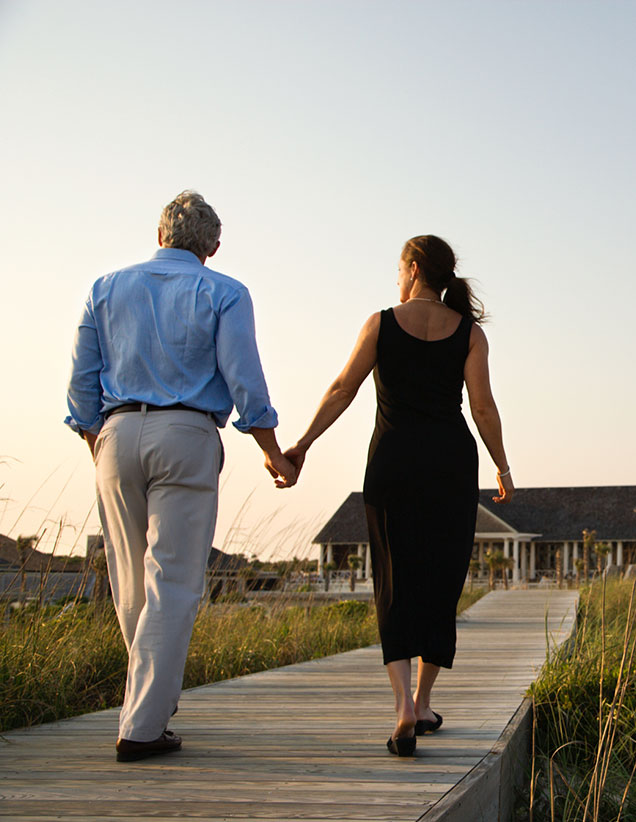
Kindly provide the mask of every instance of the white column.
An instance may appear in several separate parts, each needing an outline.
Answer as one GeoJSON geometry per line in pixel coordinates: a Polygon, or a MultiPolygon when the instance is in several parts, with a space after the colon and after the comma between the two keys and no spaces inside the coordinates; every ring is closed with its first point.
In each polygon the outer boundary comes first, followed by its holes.
{"type": "Polygon", "coordinates": [[[618,540],[617,545],[617,558],[616,563],[619,567],[623,565],[623,542],[618,540]]]}
{"type": "Polygon", "coordinates": [[[609,545],[611,550],[608,553],[606,559],[606,567],[608,568],[612,565],[613,557],[613,545],[610,541],[609,545]]]}
{"type": "Polygon", "coordinates": [[[521,564],[520,577],[522,581],[527,581],[528,577],[527,568],[528,562],[527,564],[528,556],[527,543],[523,542],[521,545],[521,564]]]}
{"type": "Polygon", "coordinates": [[[323,576],[324,571],[325,557],[325,545],[321,544],[319,549],[318,566],[318,572],[319,576],[323,576]]]}
{"type": "Polygon", "coordinates": [[[327,547],[327,563],[332,563],[333,561],[333,548],[332,544],[328,544],[327,547]]]}
{"type": "Polygon", "coordinates": [[[530,544],[530,575],[529,575],[531,579],[535,577],[536,569],[536,544],[532,541],[530,544]]]}
{"type": "Polygon", "coordinates": [[[573,565],[579,557],[579,545],[578,541],[574,541],[573,544],[573,565]]]}
{"type": "Polygon", "coordinates": [[[370,546],[368,543],[366,547],[365,568],[365,575],[367,579],[372,579],[372,572],[371,553],[370,546]]]}
{"type": "Polygon", "coordinates": [[[513,554],[514,564],[513,568],[512,579],[513,583],[519,583],[519,541],[516,537],[513,542],[513,554]]]}
{"type": "MultiPolygon", "coordinates": [[[[364,570],[362,561],[359,566],[356,570],[356,579],[362,579],[364,570]]],[[[364,545],[358,543],[357,554],[360,559],[364,559],[364,545]]]]}
{"type": "MultiPolygon", "coordinates": [[[[504,539],[503,544],[503,549],[504,557],[509,558],[510,556],[510,542],[508,539],[504,539]]],[[[509,570],[505,568],[503,572],[509,580],[510,579],[509,570]]]]}
{"type": "Polygon", "coordinates": [[[563,578],[565,579],[569,571],[569,542],[563,542],[563,578]]]}

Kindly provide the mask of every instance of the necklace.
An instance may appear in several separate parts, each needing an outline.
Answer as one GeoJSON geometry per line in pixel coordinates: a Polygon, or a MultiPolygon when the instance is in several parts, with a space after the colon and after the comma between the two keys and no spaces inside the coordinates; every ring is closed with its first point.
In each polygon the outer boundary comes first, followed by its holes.
{"type": "Polygon", "coordinates": [[[436,303],[446,306],[446,304],[442,301],[429,298],[410,297],[408,301],[425,301],[429,302],[436,303]]]}

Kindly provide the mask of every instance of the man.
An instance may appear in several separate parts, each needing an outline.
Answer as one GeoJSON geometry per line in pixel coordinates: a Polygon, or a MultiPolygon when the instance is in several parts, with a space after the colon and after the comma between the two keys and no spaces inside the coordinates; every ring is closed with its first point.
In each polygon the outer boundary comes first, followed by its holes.
{"type": "Polygon", "coordinates": [[[90,291],[75,337],[66,423],[87,440],[96,465],[97,497],[115,606],[129,655],[127,682],[116,747],[118,761],[128,761],[180,749],[181,739],[165,728],[171,715],[176,711],[191,632],[205,582],[205,571],[216,522],[218,479],[224,452],[217,429],[225,425],[234,405],[239,414],[235,427],[252,435],[265,454],[265,465],[279,488],[295,484],[295,468],[280,452],[276,439],[277,414],[270,402],[256,346],[252,305],[248,290],[239,282],[203,266],[218,250],[221,224],[214,210],[195,192],[185,191],[163,209],[159,226],[159,249],[151,260],[98,278],[90,291]]]}

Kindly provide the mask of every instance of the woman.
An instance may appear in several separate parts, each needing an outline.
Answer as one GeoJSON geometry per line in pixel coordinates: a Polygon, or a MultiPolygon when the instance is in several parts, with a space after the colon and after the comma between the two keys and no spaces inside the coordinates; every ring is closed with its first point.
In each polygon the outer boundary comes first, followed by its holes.
{"type": "Polygon", "coordinates": [[[502,438],[500,418],[490,389],[487,339],[478,324],[484,319],[483,307],[473,296],[467,281],[455,275],[456,257],[448,244],[436,236],[417,236],[406,242],[400,259],[398,281],[400,305],[372,315],[363,327],[347,365],[325,395],[305,435],[285,454],[300,470],[309,446],[347,409],[367,375],[373,368],[377,394],[376,424],[370,447],[364,485],[364,498],[369,529],[376,605],[383,655],[396,700],[397,722],[387,745],[390,752],[402,756],[414,754],[417,735],[438,730],[443,718],[430,708],[431,691],[440,667],[451,668],[455,652],[455,616],[473,547],[478,495],[476,444],[461,413],[462,389],[465,380],[474,422],[497,468],[498,495],[494,502],[507,503],[515,492],[502,438]],[[411,693],[411,657],[419,656],[416,694],[411,693]]]}

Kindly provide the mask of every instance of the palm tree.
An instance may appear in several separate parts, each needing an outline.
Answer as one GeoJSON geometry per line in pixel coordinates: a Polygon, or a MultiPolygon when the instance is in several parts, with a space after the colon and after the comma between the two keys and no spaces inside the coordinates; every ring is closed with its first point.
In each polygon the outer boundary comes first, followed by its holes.
{"type": "Polygon", "coordinates": [[[612,550],[611,544],[602,542],[595,544],[594,549],[597,560],[597,570],[600,577],[602,574],[604,565],[607,563],[605,559],[612,550]]]}
{"type": "Polygon", "coordinates": [[[356,573],[357,569],[361,567],[362,563],[362,558],[356,554],[348,554],[347,560],[350,570],[350,589],[352,592],[355,591],[355,587],[356,573]]]}
{"type": "Polygon", "coordinates": [[[500,563],[500,568],[502,572],[503,581],[505,590],[508,590],[508,570],[513,568],[515,562],[513,557],[505,557],[502,553],[502,557],[500,563]]]}
{"type": "Polygon", "coordinates": [[[496,572],[500,567],[501,560],[504,558],[503,552],[499,550],[488,549],[485,554],[485,561],[489,570],[489,590],[494,590],[495,586],[495,578],[496,572]]]}
{"type": "Polygon", "coordinates": [[[589,578],[590,564],[590,553],[595,547],[597,531],[593,530],[584,529],[582,533],[583,537],[583,573],[584,581],[587,582],[589,578]]]}
{"type": "Polygon", "coordinates": [[[503,551],[489,549],[485,555],[486,563],[489,569],[489,590],[493,590],[495,586],[495,576],[497,571],[501,571],[504,589],[508,591],[508,577],[507,570],[514,567],[514,559],[511,557],[505,557],[503,551]]]}
{"type": "Polygon", "coordinates": [[[325,587],[324,588],[325,592],[328,592],[331,578],[331,573],[337,569],[337,565],[332,561],[327,563],[323,566],[324,580],[325,587]]]}
{"type": "Polygon", "coordinates": [[[577,587],[580,587],[581,582],[581,578],[584,567],[584,560],[580,558],[575,560],[576,575],[576,579],[577,587]]]}

